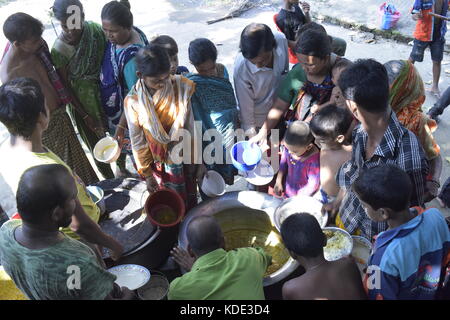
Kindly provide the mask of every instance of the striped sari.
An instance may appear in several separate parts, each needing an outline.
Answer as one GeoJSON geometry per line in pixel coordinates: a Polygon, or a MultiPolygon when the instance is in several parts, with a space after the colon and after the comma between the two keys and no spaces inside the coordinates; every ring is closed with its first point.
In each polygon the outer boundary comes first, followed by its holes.
{"type": "Polygon", "coordinates": [[[176,75],[167,81],[165,87],[151,96],[143,81],[139,80],[130,92],[125,100],[125,109],[133,152],[138,171],[142,176],[147,177],[153,175],[161,187],[169,188],[179,193],[185,201],[188,209],[196,205],[196,191],[193,174],[192,165],[181,163],[174,163],[170,156],[171,148],[178,142],[177,135],[184,129],[189,130],[193,139],[194,135],[194,125],[193,114],[191,110],[191,98],[195,90],[195,83],[181,76],[176,75]]]}

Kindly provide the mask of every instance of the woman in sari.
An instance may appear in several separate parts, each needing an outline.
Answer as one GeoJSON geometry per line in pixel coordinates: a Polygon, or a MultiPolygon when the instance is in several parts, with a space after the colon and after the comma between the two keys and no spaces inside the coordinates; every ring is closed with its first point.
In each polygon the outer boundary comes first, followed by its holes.
{"type": "MultiPolygon", "coordinates": [[[[84,17],[83,6],[79,0],[56,0],[53,5],[52,9],[55,17],[60,23],[62,28],[62,32],[57,39],[54,44],[51,52],[53,61],[60,74],[63,76],[73,92],[73,96],[83,107],[86,113],[85,117],[74,110],[73,106],[68,107],[76,123],[77,128],[84,142],[92,153],[95,145],[104,135],[103,116],[103,109],[101,105],[99,81],[100,69],[106,44],[106,39],[100,25],[89,21],[84,21],[84,17]],[[81,14],[79,24],[70,25],[70,10],[67,9],[72,6],[76,6],[81,14]]],[[[104,178],[109,179],[114,177],[110,165],[96,161],[96,165],[104,178]]]]}
{"type": "Polygon", "coordinates": [[[103,7],[101,16],[102,22],[102,27],[108,41],[104,55],[103,60],[100,77],[101,81],[101,94],[102,104],[107,120],[107,125],[109,132],[115,136],[122,148],[122,154],[117,163],[119,171],[119,175],[124,176],[131,175],[126,169],[126,154],[131,155],[131,146],[127,129],[127,122],[123,112],[124,108],[123,102],[128,93],[137,81],[136,68],[134,58],[138,50],[148,44],[147,38],[143,32],[133,25],[133,16],[130,10],[130,5],[128,1],[111,1],[103,7]]]}
{"type": "MultiPolygon", "coordinates": [[[[218,163],[212,160],[217,160],[215,153],[210,155],[212,159],[206,162],[208,169],[216,171],[221,174],[227,184],[232,185],[237,171],[232,164],[227,164],[226,159],[234,143],[235,131],[238,126],[238,110],[233,88],[230,82],[228,73],[224,65],[216,63],[217,57],[217,50],[214,44],[209,40],[204,38],[200,38],[191,42],[189,46],[189,58],[191,62],[197,70],[197,74],[191,74],[186,76],[196,84],[196,89],[191,101],[195,121],[201,121],[203,135],[209,130],[215,130],[214,135],[214,141],[220,138],[220,145],[224,147],[222,151],[223,155],[218,163]]],[[[203,150],[212,143],[210,142],[204,142],[203,150]]]]}
{"type": "Polygon", "coordinates": [[[191,99],[195,89],[195,83],[179,75],[170,75],[170,61],[166,50],[156,45],[149,45],[138,52],[136,56],[136,66],[139,79],[128,95],[125,100],[125,112],[131,139],[132,148],[138,171],[146,180],[148,191],[153,192],[162,187],[173,189],[185,200],[187,210],[197,205],[196,178],[202,177],[205,171],[204,165],[195,165],[201,163],[194,142],[194,119],[191,107],[191,99]],[[181,145],[183,145],[183,155],[182,160],[175,151],[181,145]],[[179,143],[179,137],[183,137],[183,143],[179,143]]]}
{"type": "Polygon", "coordinates": [[[426,202],[430,201],[438,195],[438,190],[440,186],[440,177],[442,169],[442,159],[440,153],[440,149],[435,140],[432,133],[436,130],[437,126],[436,122],[428,117],[422,110],[422,106],[425,100],[425,92],[423,82],[417,70],[412,63],[406,60],[393,60],[384,64],[388,73],[390,88],[390,95],[389,100],[391,107],[396,114],[399,121],[403,126],[414,133],[417,137],[423,148],[430,165],[430,172],[427,178],[427,186],[428,192],[426,198],[426,202]]]}

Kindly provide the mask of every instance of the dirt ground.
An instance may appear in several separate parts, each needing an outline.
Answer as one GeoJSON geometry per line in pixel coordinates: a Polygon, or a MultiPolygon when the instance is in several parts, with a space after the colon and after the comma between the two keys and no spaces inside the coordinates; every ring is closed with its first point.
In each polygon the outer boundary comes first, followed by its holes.
{"type": "MultiPolygon", "coordinates": [[[[179,46],[179,56],[180,64],[192,69],[187,56],[187,51],[190,40],[200,37],[207,37],[217,45],[219,52],[218,61],[226,66],[231,76],[233,72],[233,64],[238,51],[240,33],[245,26],[252,22],[258,22],[265,23],[274,29],[273,16],[280,8],[271,4],[250,11],[240,17],[210,25],[205,24],[207,20],[219,18],[228,13],[229,7],[207,6],[198,6],[194,0],[184,2],[164,0],[153,1],[131,0],[132,11],[135,18],[135,25],[142,29],[150,39],[156,35],[167,34],[175,38],[179,46]]],[[[373,58],[383,63],[393,59],[407,59],[412,47],[407,45],[377,38],[373,39],[373,35],[354,31],[331,25],[324,25],[330,35],[341,37],[347,41],[347,52],[346,57],[352,60],[360,58],[373,58]]],[[[53,0],[17,0],[1,7],[0,14],[0,25],[10,14],[21,11],[28,13],[42,20],[46,27],[44,37],[51,47],[59,29],[55,20],[56,32],[53,28],[48,12],[53,0]]],[[[441,148],[444,163],[441,184],[450,176],[450,162],[445,159],[450,157],[450,142],[447,137],[450,133],[450,111],[443,115],[435,136],[441,148]]],[[[102,6],[109,1],[103,0],[83,1],[87,19],[100,22],[100,14],[102,6]]],[[[445,90],[450,84],[450,56],[446,54],[443,63],[440,85],[441,91],[445,90]]],[[[423,62],[416,65],[425,83],[431,81],[431,60],[428,51],[423,62]]],[[[428,110],[435,102],[435,98],[428,95],[423,109],[428,110]]],[[[0,144],[7,138],[7,134],[4,128],[0,126],[0,144]]],[[[11,197],[3,193],[1,202],[13,201],[11,197]]],[[[4,48],[6,41],[1,33],[0,38],[0,49],[4,48]]],[[[450,215],[450,210],[444,209],[444,215],[450,215]]],[[[4,189],[0,178],[0,190],[4,189]]],[[[435,206],[438,204],[434,201],[429,204],[435,206]]]]}

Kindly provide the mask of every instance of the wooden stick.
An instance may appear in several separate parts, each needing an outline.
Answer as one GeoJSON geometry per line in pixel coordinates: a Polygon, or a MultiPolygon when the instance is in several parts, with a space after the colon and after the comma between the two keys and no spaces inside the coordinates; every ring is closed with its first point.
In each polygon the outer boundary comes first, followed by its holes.
{"type": "Polygon", "coordinates": [[[211,20],[207,21],[207,23],[208,25],[216,23],[222,21],[233,18],[233,16],[231,15],[227,16],[226,16],[222,18],[214,20],[211,20]]]}
{"type": "Polygon", "coordinates": [[[444,19],[442,20],[450,21],[450,17],[449,19],[448,17],[433,13],[428,13],[428,14],[437,18],[444,19]]]}
{"type": "Polygon", "coordinates": [[[246,0],[245,2],[240,5],[238,9],[234,10],[226,16],[222,18],[214,20],[211,20],[207,21],[207,24],[211,24],[229,19],[238,17],[244,13],[245,12],[257,6],[249,0],[246,0]]]}

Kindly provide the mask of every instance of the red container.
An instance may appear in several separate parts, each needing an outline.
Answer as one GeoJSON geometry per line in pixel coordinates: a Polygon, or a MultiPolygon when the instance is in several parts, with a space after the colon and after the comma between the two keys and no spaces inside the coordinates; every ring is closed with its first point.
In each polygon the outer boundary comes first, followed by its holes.
{"type": "Polygon", "coordinates": [[[184,216],[185,212],[185,205],[184,201],[180,195],[174,191],[169,189],[162,189],[154,193],[147,199],[144,207],[147,214],[148,219],[155,225],[162,227],[172,227],[180,223],[184,216]],[[168,210],[173,211],[176,216],[176,220],[173,222],[165,224],[165,223],[157,220],[156,218],[160,212],[168,210]]]}

